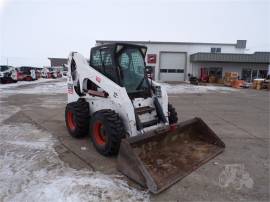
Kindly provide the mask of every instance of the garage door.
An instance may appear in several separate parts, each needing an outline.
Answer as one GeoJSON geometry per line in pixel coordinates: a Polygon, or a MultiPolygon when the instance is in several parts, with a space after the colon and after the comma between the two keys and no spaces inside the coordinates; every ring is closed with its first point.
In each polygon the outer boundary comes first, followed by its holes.
{"type": "Polygon", "coordinates": [[[160,56],[160,80],[163,81],[184,81],[184,76],[186,64],[186,53],[176,53],[170,52],[162,53],[161,51],[160,56]]]}

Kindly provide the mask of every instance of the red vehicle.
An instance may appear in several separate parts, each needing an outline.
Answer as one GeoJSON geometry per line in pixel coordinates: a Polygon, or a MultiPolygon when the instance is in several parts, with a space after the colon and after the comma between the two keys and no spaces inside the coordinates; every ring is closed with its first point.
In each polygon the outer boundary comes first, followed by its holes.
{"type": "Polygon", "coordinates": [[[55,78],[53,79],[57,78],[61,78],[62,76],[60,69],[51,67],[44,69],[43,72],[43,77],[46,78],[55,78]]]}
{"type": "Polygon", "coordinates": [[[36,72],[36,68],[28,66],[22,66],[18,68],[17,71],[17,76],[18,80],[29,81],[37,80],[36,72]]]}

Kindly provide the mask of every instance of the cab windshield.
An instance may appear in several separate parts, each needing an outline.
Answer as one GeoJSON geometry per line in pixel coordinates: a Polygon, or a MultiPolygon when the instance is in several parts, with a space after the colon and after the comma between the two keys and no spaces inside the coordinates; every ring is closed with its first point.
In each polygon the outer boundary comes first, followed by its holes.
{"type": "Polygon", "coordinates": [[[125,87],[128,93],[133,93],[145,91],[148,87],[145,77],[145,76],[144,72],[145,68],[144,58],[142,53],[139,48],[125,48],[120,54],[118,58],[118,62],[121,69],[122,81],[123,86],[125,87]]]}

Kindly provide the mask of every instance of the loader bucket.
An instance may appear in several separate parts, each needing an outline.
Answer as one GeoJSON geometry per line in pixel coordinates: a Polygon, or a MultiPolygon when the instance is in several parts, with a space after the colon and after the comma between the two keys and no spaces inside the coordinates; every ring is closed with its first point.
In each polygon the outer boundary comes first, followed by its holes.
{"type": "Polygon", "coordinates": [[[225,145],[209,127],[199,118],[195,118],[176,125],[176,127],[173,131],[167,128],[162,130],[148,132],[146,134],[128,138],[122,140],[117,161],[118,170],[136,182],[149,189],[153,193],[158,193],[162,191],[183,178],[202,165],[219,154],[224,150],[225,145]]]}

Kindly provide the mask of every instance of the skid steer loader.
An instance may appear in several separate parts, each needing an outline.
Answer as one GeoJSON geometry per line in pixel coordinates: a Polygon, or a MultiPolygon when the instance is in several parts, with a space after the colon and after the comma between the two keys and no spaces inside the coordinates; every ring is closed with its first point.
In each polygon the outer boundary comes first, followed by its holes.
{"type": "Polygon", "coordinates": [[[89,61],[77,52],[73,52],[69,55],[68,66],[68,101],[65,114],[67,128],[72,137],[79,138],[90,134],[94,146],[99,153],[106,156],[118,154],[117,167],[122,173],[143,186],[148,188],[152,193],[158,193],[184,177],[203,164],[223,151],[226,146],[215,134],[199,117],[177,124],[178,119],[176,111],[172,105],[168,103],[168,96],[163,87],[151,79],[151,69],[145,66],[146,47],[138,45],[121,43],[113,43],[92,47],[89,61]]]}

